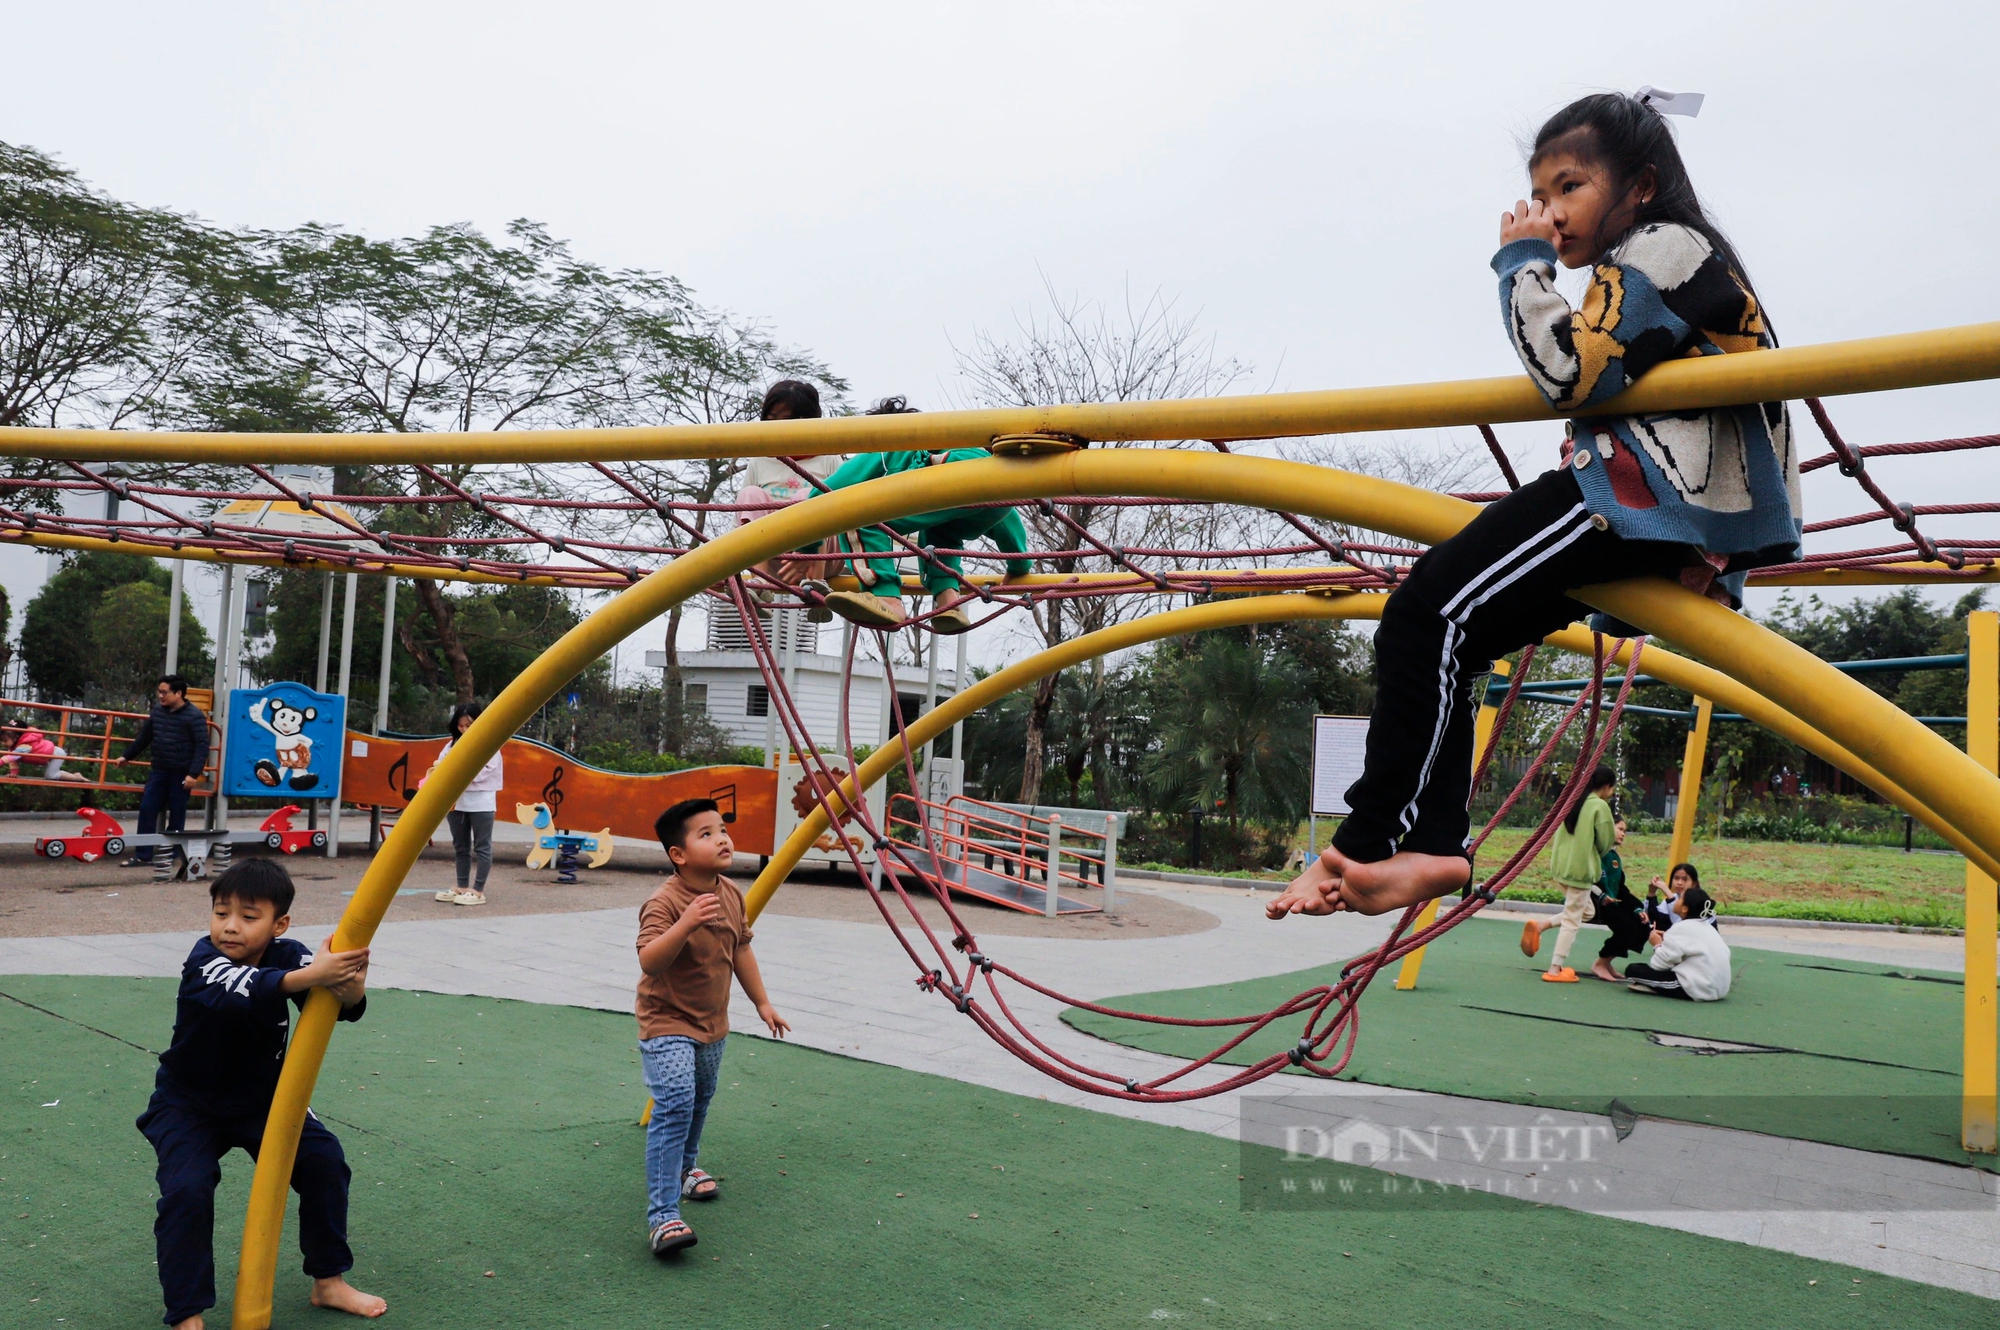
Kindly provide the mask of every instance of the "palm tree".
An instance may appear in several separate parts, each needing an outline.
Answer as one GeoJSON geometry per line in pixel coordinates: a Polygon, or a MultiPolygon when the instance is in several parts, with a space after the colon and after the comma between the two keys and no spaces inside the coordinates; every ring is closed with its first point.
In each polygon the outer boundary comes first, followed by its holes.
{"type": "Polygon", "coordinates": [[[1312,707],[1310,689],[1303,672],[1292,659],[1241,633],[1210,633],[1183,647],[1160,654],[1153,664],[1158,692],[1153,718],[1158,744],[1147,756],[1144,772],[1164,805],[1221,809],[1236,828],[1244,817],[1296,820],[1301,814],[1307,788],[1312,707]]]}

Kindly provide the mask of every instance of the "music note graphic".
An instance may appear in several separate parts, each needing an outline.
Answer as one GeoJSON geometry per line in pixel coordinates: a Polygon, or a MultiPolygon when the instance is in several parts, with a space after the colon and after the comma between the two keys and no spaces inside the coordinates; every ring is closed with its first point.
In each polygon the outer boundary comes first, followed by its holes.
{"type": "Polygon", "coordinates": [[[405,800],[415,799],[417,793],[416,789],[408,785],[409,756],[406,750],[390,767],[388,773],[388,782],[392,791],[400,791],[405,800]]]}
{"type": "Polygon", "coordinates": [[[726,825],[737,821],[737,786],[733,784],[726,786],[712,789],[709,797],[715,801],[726,825]]]}
{"type": "Polygon", "coordinates": [[[567,769],[558,763],[554,769],[552,776],[541,790],[541,800],[549,809],[552,827],[560,826],[559,813],[565,795],[559,784],[567,769]]]}

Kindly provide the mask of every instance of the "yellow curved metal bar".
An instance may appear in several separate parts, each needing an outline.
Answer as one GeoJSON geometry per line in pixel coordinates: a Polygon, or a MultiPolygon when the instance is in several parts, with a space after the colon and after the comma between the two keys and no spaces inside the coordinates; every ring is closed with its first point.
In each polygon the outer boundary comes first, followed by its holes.
{"type": "MultiPolygon", "coordinates": [[[[1151,615],[1061,643],[998,671],[934,707],[907,726],[902,742],[883,745],[842,781],[833,798],[844,806],[890,774],[911,752],[938,738],[958,722],[1052,672],[1117,651],[1168,637],[1225,627],[1300,619],[1379,619],[1386,596],[1380,593],[1325,595],[1294,593],[1223,601],[1151,615]]],[[[1952,833],[1940,818],[1905,790],[1834,741],[1730,677],[1654,644],[1643,655],[1645,674],[1730,707],[1767,730],[1810,751],[1866,785],[1944,836],[1952,833]]],[[[816,807],[775,851],[746,896],[746,911],[753,922],[828,825],[826,810],[816,807]]],[[[1592,632],[1575,626],[1545,638],[1547,644],[1584,655],[1594,652],[1592,632]]],[[[1633,650],[1627,645],[1610,662],[1629,666],[1633,650]]]]}
{"type": "MultiPolygon", "coordinates": [[[[983,501],[1073,495],[1161,495],[1297,512],[1433,544],[1451,535],[1479,510],[1472,504],[1375,478],[1269,458],[1174,450],[1119,449],[1076,452],[1035,458],[973,460],[890,477],[812,498],[721,536],[640,581],[570,631],[505,688],[426,782],[370,865],[328,945],[337,950],[367,944],[418,853],[466,784],[509,734],[567,681],[625,637],[690,595],[765,558],[865,524],[983,501]]],[[[1665,581],[1636,581],[1582,589],[1578,598],[1687,647],[1842,743],[1932,809],[1965,838],[1968,855],[1997,878],[2000,869],[2000,780],[1873,692],[1745,618],[1665,581]]],[[[304,1007],[274,1099],[252,1189],[237,1291],[237,1325],[268,1327],[279,1230],[300,1127],[332,1031],[336,999],[315,990],[304,1007]]]]}
{"type": "MultiPolygon", "coordinates": [[[[533,571],[507,575],[379,560],[354,564],[306,555],[288,561],[279,556],[235,555],[210,549],[164,548],[137,541],[114,541],[92,537],[0,530],[0,547],[9,544],[49,549],[142,554],[156,558],[378,576],[418,578],[451,583],[585,587],[594,590],[622,590],[627,583],[614,582],[601,570],[577,567],[575,577],[533,571]]],[[[1752,586],[1882,586],[1975,584],[2000,582],[2000,562],[1975,561],[1956,571],[1941,563],[1913,561],[1854,570],[1823,569],[1770,576],[1750,575],[1752,586]]],[[[967,572],[968,584],[1028,588],[1063,586],[1127,588],[1154,595],[1152,580],[1128,572],[1034,573],[1012,578],[999,573],[967,572]]],[[[1228,567],[1172,575],[1183,583],[1230,577],[1293,581],[1292,590],[1312,589],[1295,585],[1300,577],[1327,577],[1333,590],[1346,589],[1333,578],[1349,579],[1356,572],[1352,566],[1228,567]]],[[[843,574],[827,580],[830,590],[861,590],[859,579],[843,574]]],[[[902,579],[906,592],[923,593],[923,577],[907,573],[902,579]]],[[[1217,594],[1263,594],[1252,586],[1218,587],[1217,594]]]]}
{"type": "MultiPolygon", "coordinates": [[[[938,704],[906,726],[902,742],[883,744],[842,781],[829,803],[846,804],[890,774],[904,760],[905,754],[935,740],[960,720],[1055,671],[1123,649],[1172,636],[1226,627],[1307,618],[1379,618],[1383,594],[1313,595],[1304,593],[1224,600],[1151,615],[1071,639],[997,671],[938,704]]],[[[754,922],[781,884],[830,823],[825,806],[816,806],[773,854],[745,898],[748,917],[754,922]]]]}
{"type": "MultiPolygon", "coordinates": [[[[1438,383],[1183,400],[1073,405],[791,421],[605,429],[366,435],[147,433],[133,431],[0,428],[0,455],[50,458],[230,462],[396,463],[656,460],[983,446],[1001,434],[1059,432],[1099,441],[1266,438],[1559,419],[1525,375],[1438,383]]],[[[1592,407],[1588,415],[1683,410],[1742,403],[1900,389],[2000,377],[2000,321],[1905,334],[1667,362],[1618,397],[1592,407]]]]}

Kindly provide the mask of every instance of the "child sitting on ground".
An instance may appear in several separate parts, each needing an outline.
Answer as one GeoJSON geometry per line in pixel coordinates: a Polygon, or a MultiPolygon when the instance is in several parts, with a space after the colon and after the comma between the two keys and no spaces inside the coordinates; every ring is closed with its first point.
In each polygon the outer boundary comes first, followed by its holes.
{"type": "MultiPolygon", "coordinates": [[[[895,555],[897,546],[879,525],[827,540],[820,552],[869,555],[852,563],[864,590],[835,592],[825,598],[828,607],[849,621],[866,627],[895,628],[904,622],[902,577],[895,555]]],[[[1016,556],[1027,553],[1026,530],[1018,513],[1010,506],[949,509],[894,519],[884,525],[919,547],[958,550],[982,538],[990,539],[1002,553],[1016,556]]],[[[825,480],[830,491],[892,475],[907,474],[928,467],[991,456],[984,448],[963,448],[937,452],[918,450],[857,454],[825,480]]],[[[971,619],[963,607],[962,564],[958,555],[946,554],[924,562],[919,576],[939,611],[929,622],[934,632],[949,636],[970,630],[971,619]]],[[[867,415],[906,414],[914,411],[901,396],[882,399],[867,415]]],[[[1008,577],[1024,576],[1033,569],[1030,560],[1016,557],[1006,561],[1008,577]]],[[[798,572],[807,566],[801,562],[780,572],[798,572]]]]}
{"type": "Polygon", "coordinates": [[[68,755],[64,748],[57,745],[40,730],[23,719],[10,728],[19,732],[20,737],[10,751],[0,756],[0,766],[9,778],[19,778],[22,760],[43,762],[43,779],[88,783],[86,777],[78,773],[63,771],[63,764],[68,755]]]}
{"type": "MultiPolygon", "coordinates": [[[[294,887],[285,869],[273,860],[252,859],[235,865],[212,881],[209,935],[195,945],[184,964],[172,1041],[160,1060],[154,1095],[136,1125],[156,1150],[160,1193],[155,1227],[158,1273],[167,1306],[165,1322],[179,1330],[202,1330],[203,1312],[215,1304],[213,1241],[214,1198],[221,1157],[237,1146],[256,1157],[283,1062],[290,1022],[287,1001],[302,1005],[310,988],[325,987],[342,1003],[341,1020],[358,1020],[364,1012],[368,950],[314,953],[286,936],[294,887]]],[[[372,1318],[387,1311],[384,1299],[355,1290],[343,1277],[355,1263],[345,1235],[350,1170],[338,1140],[308,1111],[290,1182],[299,1195],[299,1239],[313,1304],[372,1318]]]]}
{"type": "Polygon", "coordinates": [[[1699,872],[1692,863],[1681,863],[1674,866],[1666,880],[1656,876],[1649,883],[1645,911],[1650,930],[1663,932],[1670,930],[1676,920],[1672,908],[1675,899],[1691,887],[1700,887],[1699,872]]]}
{"type": "Polygon", "coordinates": [[[1677,919],[1670,931],[1653,931],[1649,937],[1654,949],[1650,962],[1628,965],[1625,977],[1633,990],[1702,1001],[1716,1001],[1728,996],[1732,979],[1730,950],[1713,924],[1715,904],[1699,886],[1690,886],[1677,897],[1672,907],[1677,919]]]}
{"type": "Polygon", "coordinates": [[[791,1029],[768,999],[750,943],[752,937],[741,892],[725,875],[733,856],[733,843],[714,799],[685,799],[666,810],[654,824],[675,871],[641,908],[637,947],[641,973],[636,1002],[643,1075],[654,1103],[647,1134],[648,1222],[652,1252],[661,1256],[696,1245],[697,1237],[680,1216],[681,1200],[712,1201],[720,1194],[717,1180],[697,1166],[698,1147],[709,1105],[716,1090],[728,1027],[729,984],[733,974],[773,1035],[782,1039],[791,1029]]]}

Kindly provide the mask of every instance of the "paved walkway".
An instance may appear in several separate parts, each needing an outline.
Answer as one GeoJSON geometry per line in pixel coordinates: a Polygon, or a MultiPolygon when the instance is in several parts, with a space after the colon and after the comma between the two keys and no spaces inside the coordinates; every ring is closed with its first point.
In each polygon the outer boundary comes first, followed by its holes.
{"type": "MultiPolygon", "coordinates": [[[[759,925],[758,951],[774,1000],[808,1046],[1082,1107],[1226,1136],[1283,1145],[1281,1123],[1313,1142],[1361,1132],[1369,1139],[1443,1138],[1436,1156],[1384,1160],[1398,1173],[1470,1185],[1838,1262],[2000,1299],[2000,1180],[1976,1170],[1650,1118],[1613,1146],[1605,1118],[1353,1084],[1274,1084],[1247,1109],[1235,1095],[1179,1105],[1139,1105],[1087,1096],[1041,1078],[994,1045],[944,1000],[917,992],[912,964],[880,925],[770,914],[759,925]],[[1561,1175],[1533,1142],[1604,1140],[1586,1174],[1561,1175]]],[[[376,940],[373,984],[628,1011],[637,971],[630,911],[387,923],[376,940]]],[[[1108,941],[996,937],[988,951],[1025,972],[1084,997],[1219,983],[1300,969],[1361,950],[1384,934],[1382,922],[1346,918],[1266,923],[1248,892],[1178,887],[1163,893],[1219,916],[1218,929],[1184,936],[1108,941]]],[[[0,973],[174,975],[190,941],[180,934],[0,939],[0,973]]],[[[1766,939],[1742,942],[1843,958],[1950,968],[1950,939],[1811,931],[1766,939]]],[[[1167,1059],[1091,1039],[1060,1023],[1055,1003],[1032,998],[1015,1009],[1049,1045],[1092,1066],[1144,1078],[1171,1064],[1167,1059]]],[[[758,1027],[739,993],[731,1018],[738,1030],[758,1027]]],[[[329,930],[310,927],[299,935],[317,943],[329,930]]]]}

